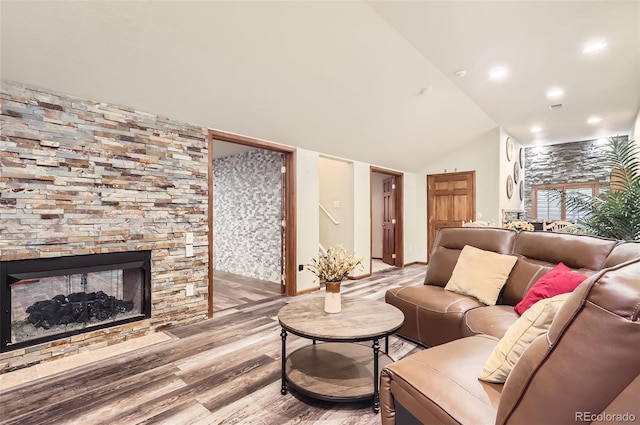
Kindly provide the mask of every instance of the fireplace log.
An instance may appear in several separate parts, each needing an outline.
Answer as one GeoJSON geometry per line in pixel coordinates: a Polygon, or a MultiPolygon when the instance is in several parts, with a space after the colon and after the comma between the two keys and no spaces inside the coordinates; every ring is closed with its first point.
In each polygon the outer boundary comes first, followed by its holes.
{"type": "Polygon", "coordinates": [[[27,321],[37,328],[49,329],[53,326],[74,323],[83,323],[93,319],[104,321],[123,313],[133,310],[134,306],[133,301],[121,300],[102,291],[87,293],[73,293],[66,296],[61,294],[54,297],[50,300],[37,301],[26,309],[27,321]]]}

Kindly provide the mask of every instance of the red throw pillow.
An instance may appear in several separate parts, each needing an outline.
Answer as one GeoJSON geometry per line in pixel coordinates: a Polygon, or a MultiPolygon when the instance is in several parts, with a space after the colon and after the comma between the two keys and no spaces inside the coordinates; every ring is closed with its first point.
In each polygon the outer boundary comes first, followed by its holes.
{"type": "Polygon", "coordinates": [[[571,292],[585,280],[588,276],[571,271],[571,269],[562,263],[560,263],[537,280],[528,291],[524,297],[513,309],[520,315],[521,315],[534,304],[541,299],[550,298],[559,294],[571,292]]]}

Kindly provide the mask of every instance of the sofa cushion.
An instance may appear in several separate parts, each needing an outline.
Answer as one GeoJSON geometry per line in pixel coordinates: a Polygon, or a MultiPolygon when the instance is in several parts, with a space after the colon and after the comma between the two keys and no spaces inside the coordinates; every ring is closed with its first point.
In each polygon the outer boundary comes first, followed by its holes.
{"type": "Polygon", "coordinates": [[[490,335],[499,339],[503,337],[507,330],[518,320],[519,316],[510,305],[496,305],[494,306],[484,306],[470,310],[465,314],[463,332],[463,336],[471,336],[481,334],[490,335]]]}
{"type": "Polygon", "coordinates": [[[495,338],[483,335],[460,339],[452,342],[415,353],[385,367],[382,372],[381,381],[381,418],[383,424],[395,424],[395,402],[399,402],[423,423],[458,424],[494,424],[502,387],[502,385],[483,382],[477,379],[485,361],[498,342],[495,338]]]}
{"type": "Polygon", "coordinates": [[[626,241],[628,242],[621,243],[614,248],[609,255],[606,260],[603,268],[608,268],[631,260],[640,258],[640,241],[626,241]]]}
{"type": "Polygon", "coordinates": [[[432,346],[444,343],[462,337],[462,327],[465,313],[470,310],[484,305],[476,299],[452,292],[445,291],[443,287],[428,285],[392,288],[385,293],[385,301],[403,311],[405,318],[403,326],[396,332],[400,335],[427,346],[432,346]]]}
{"type": "Polygon", "coordinates": [[[591,236],[566,234],[554,232],[519,232],[513,252],[540,264],[555,265],[561,262],[573,269],[584,269],[595,271],[602,269],[607,257],[618,243],[618,241],[591,236]]]}
{"type": "Polygon", "coordinates": [[[520,256],[509,276],[508,280],[503,289],[502,298],[500,304],[505,304],[514,306],[523,299],[529,288],[543,275],[552,269],[553,265],[538,264],[520,256]]]}
{"type": "Polygon", "coordinates": [[[511,255],[505,255],[483,250],[468,245],[463,248],[450,279],[445,287],[445,290],[471,296],[488,305],[495,305],[501,290],[518,258],[511,255]]]}
{"type": "Polygon", "coordinates": [[[504,383],[515,364],[532,342],[539,336],[547,332],[557,312],[570,294],[564,293],[553,297],[541,300],[525,312],[507,331],[488,359],[478,379],[495,383],[504,383]]]}
{"type": "Polygon", "coordinates": [[[511,253],[518,233],[512,230],[493,228],[443,228],[438,231],[436,239],[429,257],[429,266],[426,273],[424,283],[444,287],[450,278],[461,251],[467,244],[480,249],[504,254],[511,253]]]}
{"type": "Polygon", "coordinates": [[[571,292],[585,280],[588,276],[573,272],[566,266],[562,263],[560,263],[545,275],[544,275],[530,288],[525,296],[514,308],[517,313],[521,315],[528,309],[540,300],[553,297],[560,294],[571,292]]]}

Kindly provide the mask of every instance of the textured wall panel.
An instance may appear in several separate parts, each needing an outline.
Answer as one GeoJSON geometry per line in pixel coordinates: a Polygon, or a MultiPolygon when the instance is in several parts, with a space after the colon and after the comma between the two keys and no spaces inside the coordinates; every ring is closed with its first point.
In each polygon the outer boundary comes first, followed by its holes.
{"type": "Polygon", "coordinates": [[[280,227],[281,195],[282,179],[281,168],[283,159],[281,153],[258,149],[237,155],[216,159],[214,163],[214,269],[273,282],[280,283],[281,240],[280,227]]]}

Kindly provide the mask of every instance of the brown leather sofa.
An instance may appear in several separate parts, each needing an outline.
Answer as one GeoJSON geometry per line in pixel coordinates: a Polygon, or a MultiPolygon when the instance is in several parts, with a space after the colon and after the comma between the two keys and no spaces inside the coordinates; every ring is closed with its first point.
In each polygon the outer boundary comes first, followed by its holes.
{"type": "Polygon", "coordinates": [[[580,423],[603,419],[622,419],[614,414],[634,415],[640,422],[640,356],[637,351],[640,344],[640,243],[625,243],[593,237],[541,232],[517,232],[501,229],[471,228],[441,229],[434,245],[424,285],[388,290],[385,299],[405,312],[405,324],[399,331],[400,335],[431,347],[385,367],[380,378],[382,424],[552,424],[580,423]],[[548,334],[536,339],[519,360],[504,385],[484,382],[477,379],[499,339],[518,316],[512,309],[535,281],[558,262],[592,276],[577,288],[561,309],[548,334]],[[507,254],[515,254],[518,258],[496,306],[485,306],[471,298],[443,290],[464,245],[507,254]],[[595,416],[604,413],[610,414],[604,418],[595,416]]]}

